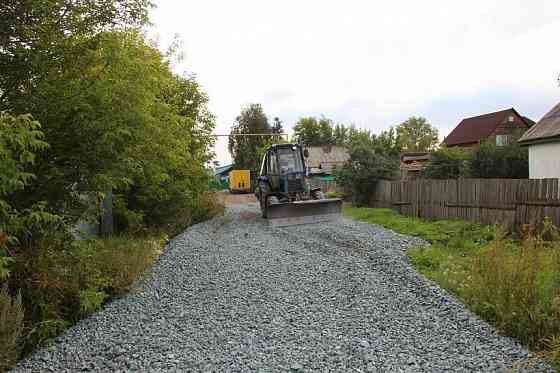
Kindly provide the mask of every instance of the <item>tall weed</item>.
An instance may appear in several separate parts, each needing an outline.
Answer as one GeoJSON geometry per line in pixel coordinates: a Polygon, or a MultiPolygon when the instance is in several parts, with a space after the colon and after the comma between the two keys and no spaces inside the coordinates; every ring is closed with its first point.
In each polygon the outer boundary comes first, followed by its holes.
{"type": "Polygon", "coordinates": [[[69,244],[64,244],[53,239],[37,242],[41,250],[27,248],[24,253],[18,257],[10,281],[20,289],[26,310],[26,319],[28,332],[24,341],[23,353],[30,352],[34,347],[59,334],[69,325],[101,308],[106,301],[126,293],[136,280],[153,262],[160,254],[165,242],[165,236],[161,235],[156,237],[115,237],[103,240],[76,241],[69,244]]]}
{"type": "Polygon", "coordinates": [[[463,293],[473,310],[496,325],[499,329],[534,348],[545,348],[549,340],[560,337],[560,241],[544,241],[541,236],[526,238],[520,243],[500,237],[481,250],[473,261],[471,280],[468,290],[463,293]]]}
{"type": "Polygon", "coordinates": [[[560,368],[560,232],[547,218],[539,227],[523,227],[520,238],[516,239],[503,230],[462,221],[429,221],[405,217],[387,209],[346,208],[344,213],[354,218],[381,225],[401,233],[419,236],[429,241],[432,246],[409,249],[410,260],[418,270],[444,288],[455,294],[472,310],[505,334],[516,338],[529,347],[549,359],[555,366],[560,368]]]}
{"type": "Polygon", "coordinates": [[[0,371],[6,370],[14,364],[17,358],[19,350],[19,344],[23,331],[24,310],[22,304],[21,296],[19,294],[14,300],[10,295],[6,285],[0,291],[0,371]]]}

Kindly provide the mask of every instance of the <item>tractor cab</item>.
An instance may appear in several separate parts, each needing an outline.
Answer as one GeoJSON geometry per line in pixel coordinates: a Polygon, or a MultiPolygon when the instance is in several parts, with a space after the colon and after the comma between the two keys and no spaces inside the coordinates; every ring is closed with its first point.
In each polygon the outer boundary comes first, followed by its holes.
{"type": "Polygon", "coordinates": [[[264,155],[259,176],[255,190],[255,194],[259,201],[263,217],[267,218],[272,225],[291,225],[329,220],[340,215],[342,201],[338,199],[325,199],[320,188],[311,188],[307,179],[305,160],[307,153],[299,144],[277,144],[270,147],[264,155]]]}

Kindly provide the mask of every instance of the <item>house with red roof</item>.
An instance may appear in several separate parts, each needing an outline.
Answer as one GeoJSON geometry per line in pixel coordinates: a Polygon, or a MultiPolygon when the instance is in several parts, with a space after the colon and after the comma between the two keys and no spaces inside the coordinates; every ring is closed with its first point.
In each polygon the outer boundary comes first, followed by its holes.
{"type": "Polygon", "coordinates": [[[535,122],[528,118],[519,114],[514,108],[504,110],[463,119],[459,124],[443,141],[443,145],[449,147],[465,147],[470,148],[486,142],[492,143],[498,146],[503,146],[515,143],[535,122]]]}

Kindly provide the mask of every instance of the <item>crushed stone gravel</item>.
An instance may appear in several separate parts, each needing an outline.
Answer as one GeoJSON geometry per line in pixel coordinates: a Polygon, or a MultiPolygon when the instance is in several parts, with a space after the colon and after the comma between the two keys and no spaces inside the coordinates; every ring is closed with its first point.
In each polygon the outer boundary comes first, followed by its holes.
{"type": "Polygon", "coordinates": [[[512,339],[501,336],[446,292],[417,273],[411,266],[406,256],[407,248],[425,243],[418,239],[398,234],[376,226],[344,219],[330,223],[271,229],[260,216],[257,204],[231,205],[225,215],[192,227],[171,241],[161,258],[128,295],[109,304],[104,310],[82,321],[19,364],[14,372],[134,371],[221,372],[469,372],[506,371],[515,367],[525,371],[552,371],[549,367],[533,356],[512,339]]]}

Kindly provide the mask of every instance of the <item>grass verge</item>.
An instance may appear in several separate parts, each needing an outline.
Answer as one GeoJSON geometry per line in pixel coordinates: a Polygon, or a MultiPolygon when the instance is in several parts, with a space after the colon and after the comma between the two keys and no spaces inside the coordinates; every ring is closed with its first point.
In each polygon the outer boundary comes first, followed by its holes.
{"type": "Polygon", "coordinates": [[[3,348],[12,352],[7,367],[15,362],[14,357],[22,357],[49,339],[58,335],[65,329],[79,320],[101,309],[105,303],[126,293],[137,279],[159,256],[165,244],[165,235],[139,237],[123,236],[97,240],[75,241],[68,247],[54,239],[37,243],[40,251],[30,247],[18,257],[14,265],[9,281],[19,295],[19,300],[11,300],[7,291],[0,294],[0,313],[9,317],[0,317],[0,329],[10,330],[13,320],[23,320],[17,329],[9,333],[15,337],[9,339],[3,348]]]}
{"type": "Polygon", "coordinates": [[[99,310],[108,302],[127,293],[137,280],[154,262],[162,252],[168,237],[184,231],[186,227],[223,213],[224,208],[223,201],[215,194],[206,194],[195,210],[178,211],[174,219],[157,227],[139,229],[104,239],[76,241],[66,232],[52,232],[41,239],[24,241],[10,259],[9,276],[0,277],[0,372],[10,369],[16,362],[50,339],[59,335],[69,326],[99,310]]]}
{"type": "Polygon", "coordinates": [[[388,209],[356,208],[346,206],[343,214],[355,219],[379,225],[401,233],[420,237],[430,242],[431,246],[409,249],[409,258],[416,269],[458,297],[474,312],[493,325],[504,334],[516,338],[533,350],[545,357],[556,367],[560,367],[560,236],[557,229],[546,220],[541,232],[528,231],[522,239],[515,240],[501,229],[458,220],[448,220],[428,221],[402,216],[388,209]]]}

